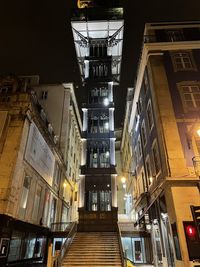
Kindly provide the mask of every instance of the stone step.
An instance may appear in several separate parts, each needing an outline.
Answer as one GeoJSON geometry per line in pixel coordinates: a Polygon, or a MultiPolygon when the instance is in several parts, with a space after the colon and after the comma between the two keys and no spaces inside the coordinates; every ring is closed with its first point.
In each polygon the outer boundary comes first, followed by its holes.
{"type": "Polygon", "coordinates": [[[78,232],[75,237],[65,258],[63,262],[62,267],[116,267],[122,267],[118,239],[117,234],[113,232],[86,232],[82,233],[78,232]]]}

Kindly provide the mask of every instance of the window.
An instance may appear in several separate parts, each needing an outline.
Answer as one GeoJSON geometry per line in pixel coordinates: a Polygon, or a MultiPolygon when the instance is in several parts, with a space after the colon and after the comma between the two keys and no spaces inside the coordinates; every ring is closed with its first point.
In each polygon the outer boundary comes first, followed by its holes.
{"type": "Polygon", "coordinates": [[[141,143],[141,139],[139,136],[137,144],[137,157],[139,160],[142,156],[142,148],[141,143]]]}
{"type": "Polygon", "coordinates": [[[55,164],[54,171],[54,182],[57,186],[59,184],[60,176],[60,171],[59,166],[56,162],[55,164]]]}
{"type": "Polygon", "coordinates": [[[99,132],[102,133],[108,133],[109,131],[109,119],[107,115],[107,114],[102,113],[99,118],[99,132]]]}
{"type": "Polygon", "coordinates": [[[184,37],[182,29],[172,29],[170,30],[166,30],[166,32],[168,39],[170,42],[183,41],[184,39],[184,37]]]}
{"type": "Polygon", "coordinates": [[[152,183],[152,177],[151,168],[150,159],[148,155],[145,162],[146,167],[146,171],[147,175],[148,185],[151,185],[152,183]]]}
{"type": "Polygon", "coordinates": [[[154,166],[155,175],[158,175],[160,171],[160,160],[158,148],[157,142],[156,139],[153,143],[152,150],[152,155],[154,166]]]}
{"type": "Polygon", "coordinates": [[[42,220],[43,218],[43,224],[49,226],[49,216],[50,200],[50,191],[49,193],[46,189],[45,196],[45,204],[44,209],[43,216],[42,220]]]}
{"type": "Polygon", "coordinates": [[[90,167],[93,168],[106,168],[110,166],[110,159],[109,146],[108,142],[103,141],[101,142],[97,142],[93,143],[92,141],[89,145],[90,146],[88,150],[89,164],[90,167]]]}
{"type": "Polygon", "coordinates": [[[89,127],[90,125],[90,133],[97,133],[98,131],[98,116],[96,115],[91,114],[90,123],[89,127]]]}
{"type": "Polygon", "coordinates": [[[153,117],[152,108],[150,100],[147,107],[147,117],[149,129],[151,132],[151,128],[152,129],[154,124],[153,117]]]}
{"type": "Polygon", "coordinates": [[[137,103],[137,106],[138,114],[141,114],[142,110],[142,98],[140,97],[137,103]]]}
{"type": "Polygon", "coordinates": [[[42,91],[41,94],[41,99],[46,100],[48,96],[48,91],[42,91]]]}
{"type": "Polygon", "coordinates": [[[145,72],[144,76],[143,81],[144,95],[146,95],[149,87],[148,77],[147,76],[147,72],[145,72]]]}
{"type": "Polygon", "coordinates": [[[173,52],[171,53],[171,57],[174,69],[174,71],[194,70],[196,70],[196,68],[194,62],[193,56],[191,51],[185,51],[181,52],[181,51],[179,52],[173,52]]]}
{"type": "Polygon", "coordinates": [[[36,188],[35,198],[34,203],[32,215],[32,219],[36,221],[38,221],[38,215],[40,203],[41,195],[42,191],[42,187],[38,184],[36,188]]]}
{"type": "Polygon", "coordinates": [[[198,84],[192,83],[194,84],[188,84],[179,85],[179,91],[181,96],[182,102],[184,109],[185,112],[189,111],[193,111],[198,110],[200,109],[200,85],[198,84]]]}
{"type": "Polygon", "coordinates": [[[142,138],[143,146],[145,146],[147,142],[147,138],[146,131],[145,121],[143,120],[141,128],[141,132],[142,138]]]}
{"type": "Polygon", "coordinates": [[[30,186],[31,178],[29,176],[25,176],[22,190],[20,203],[19,216],[22,218],[26,217],[25,216],[26,206],[27,208],[28,197],[30,186]]]}

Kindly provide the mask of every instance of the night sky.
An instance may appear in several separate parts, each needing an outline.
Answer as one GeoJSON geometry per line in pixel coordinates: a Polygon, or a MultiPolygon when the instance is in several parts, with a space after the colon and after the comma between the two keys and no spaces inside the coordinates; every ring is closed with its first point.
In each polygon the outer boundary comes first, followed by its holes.
{"type": "MultiPolygon", "coordinates": [[[[70,11],[76,1],[70,0],[0,0],[0,73],[2,75],[11,73],[19,75],[31,75],[38,74],[40,77],[40,83],[51,83],[74,82],[77,87],[76,92],[79,102],[86,102],[84,90],[81,86],[80,78],[71,31],[70,16],[70,11]]],[[[171,1],[155,0],[124,0],[124,13],[125,21],[123,54],[121,80],[120,86],[116,88],[114,94],[116,123],[118,127],[122,125],[124,115],[126,91],[127,87],[133,87],[135,78],[134,79],[141,45],[144,26],[144,22],[173,21],[200,20],[200,0],[175,0],[171,1]]]]}

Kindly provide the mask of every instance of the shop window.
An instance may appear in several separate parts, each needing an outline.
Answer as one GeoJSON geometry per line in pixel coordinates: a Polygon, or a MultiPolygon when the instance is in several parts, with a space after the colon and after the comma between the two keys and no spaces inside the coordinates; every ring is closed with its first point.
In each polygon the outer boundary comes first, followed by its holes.
{"type": "Polygon", "coordinates": [[[161,169],[160,163],[160,159],[159,154],[157,141],[155,140],[152,147],[152,155],[154,166],[155,175],[158,175],[161,169]]]}
{"type": "Polygon", "coordinates": [[[199,84],[191,83],[193,84],[186,84],[178,85],[184,110],[185,112],[192,111],[198,111],[200,108],[200,88],[199,84]]]}
{"type": "Polygon", "coordinates": [[[24,218],[25,216],[25,214],[27,206],[29,191],[30,187],[31,179],[29,176],[25,176],[22,190],[20,204],[19,212],[19,216],[20,218],[24,218]]]}
{"type": "Polygon", "coordinates": [[[178,52],[179,51],[175,52],[171,52],[171,57],[174,69],[174,71],[195,70],[197,70],[196,69],[193,57],[191,51],[182,51],[178,52]]]}

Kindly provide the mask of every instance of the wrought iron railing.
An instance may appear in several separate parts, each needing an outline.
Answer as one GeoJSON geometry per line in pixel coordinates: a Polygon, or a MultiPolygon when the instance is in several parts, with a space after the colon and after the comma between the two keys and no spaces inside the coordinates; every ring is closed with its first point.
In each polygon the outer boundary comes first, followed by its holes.
{"type": "Polygon", "coordinates": [[[77,224],[78,223],[74,222],[71,224],[71,228],[68,234],[64,243],[61,248],[60,252],[56,255],[53,257],[52,262],[52,267],[61,267],[62,265],[63,260],[66,254],[69,249],[70,246],[77,231],[77,224]]]}

